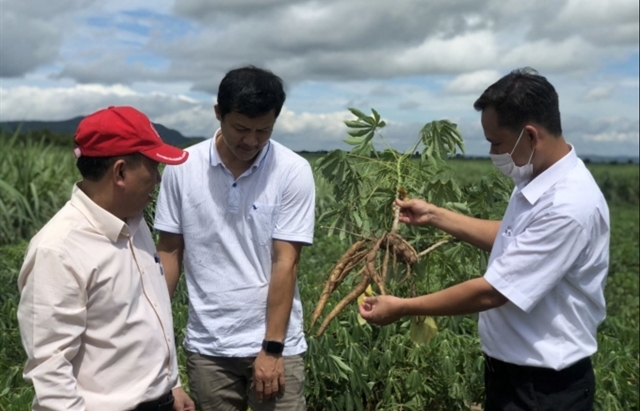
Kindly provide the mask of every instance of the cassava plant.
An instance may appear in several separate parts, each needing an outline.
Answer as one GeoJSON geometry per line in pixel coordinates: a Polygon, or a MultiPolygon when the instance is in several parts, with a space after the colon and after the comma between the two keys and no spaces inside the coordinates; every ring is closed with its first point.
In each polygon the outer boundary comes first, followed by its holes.
{"type": "Polygon", "coordinates": [[[350,134],[346,141],[354,147],[348,152],[336,150],[315,161],[316,174],[333,192],[318,210],[319,238],[333,239],[340,248],[323,250],[324,259],[315,260],[314,270],[301,277],[301,290],[306,312],[314,312],[307,325],[310,332],[307,367],[309,381],[307,393],[311,410],[469,410],[469,405],[482,401],[482,358],[477,337],[477,319],[469,316],[434,318],[416,317],[401,320],[387,327],[371,327],[359,317],[354,299],[377,292],[405,297],[430,293],[483,274],[488,255],[431,227],[414,227],[398,223],[394,200],[399,197],[422,198],[436,205],[463,212],[479,218],[499,218],[507,203],[511,186],[497,174],[489,173],[470,186],[459,184],[447,160],[463,149],[463,142],[455,124],[446,120],[428,122],[417,135],[403,143],[408,149],[402,152],[394,149],[382,133],[385,123],[374,109],[371,116],[351,108],[356,119],[345,122],[350,134]],[[314,274],[318,266],[330,274],[314,274]],[[320,322],[324,310],[330,312],[320,322]],[[434,338],[436,325],[440,330],[434,338]]]}
{"type": "MultiPolygon", "coordinates": [[[[434,121],[424,126],[416,142],[404,154],[391,147],[380,131],[386,124],[374,109],[369,117],[357,109],[350,109],[357,119],[345,122],[349,130],[349,137],[344,141],[354,147],[350,152],[334,151],[318,161],[317,167],[328,181],[334,184],[336,204],[319,219],[330,221],[328,228],[355,240],[332,269],[311,318],[310,327],[319,319],[332,294],[350,274],[359,278],[354,288],[337,304],[320,325],[316,335],[321,336],[332,320],[346,307],[364,293],[373,294],[370,284],[374,282],[380,294],[387,294],[387,287],[410,280],[411,292],[415,294],[415,286],[412,277],[412,268],[419,260],[443,245],[454,242],[451,238],[434,236],[424,250],[419,252],[398,232],[399,209],[394,203],[394,198],[406,199],[409,193],[443,203],[447,206],[466,210],[466,205],[460,202],[461,190],[446,174],[445,160],[459,150],[463,152],[463,141],[456,125],[447,120],[434,121]],[[377,135],[384,149],[380,152],[373,143],[377,135]],[[403,265],[398,268],[398,261],[403,265]]],[[[415,325],[434,328],[434,323],[423,318],[416,318],[415,325]]],[[[425,337],[429,337],[434,333],[427,333],[425,337]]]]}

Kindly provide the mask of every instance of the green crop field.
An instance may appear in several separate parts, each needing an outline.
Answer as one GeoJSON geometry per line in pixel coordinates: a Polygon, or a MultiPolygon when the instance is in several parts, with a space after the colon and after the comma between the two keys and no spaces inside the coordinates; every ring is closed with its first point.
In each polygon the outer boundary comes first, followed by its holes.
{"type": "MultiPolygon", "coordinates": [[[[414,345],[407,336],[408,320],[383,328],[358,325],[355,304],[351,304],[329,327],[323,336],[308,335],[309,349],[305,357],[307,382],[306,393],[309,410],[469,410],[471,404],[481,402],[483,393],[482,363],[475,315],[437,319],[439,332],[427,345],[414,345]]],[[[19,298],[16,280],[28,239],[68,200],[73,182],[79,179],[71,149],[32,138],[0,135],[0,251],[0,369],[0,410],[20,411],[29,409],[33,394],[32,388],[21,378],[25,359],[18,330],[16,311],[19,298]]],[[[597,378],[597,410],[627,411],[639,408],[639,243],[639,165],[588,164],[609,202],[612,223],[610,272],[605,292],[608,306],[607,318],[599,330],[599,352],[593,356],[597,378]]],[[[335,235],[330,237],[323,221],[317,221],[314,246],[304,248],[299,270],[299,282],[306,318],[314,310],[328,272],[350,244],[335,235]]],[[[452,177],[468,188],[494,171],[489,160],[456,160],[448,161],[452,177]]],[[[181,281],[173,305],[176,340],[182,342],[187,318],[187,294],[181,281]]],[[[334,202],[333,186],[317,173],[317,216],[334,202]]],[[[186,384],[184,349],[178,346],[181,378],[186,384]]],[[[443,252],[430,267],[445,263],[450,254],[443,252]]],[[[469,271],[481,275],[481,264],[470,266],[469,271]]],[[[334,304],[343,295],[337,295],[330,304],[334,304]]],[[[318,160],[309,154],[310,162],[318,160]]]]}

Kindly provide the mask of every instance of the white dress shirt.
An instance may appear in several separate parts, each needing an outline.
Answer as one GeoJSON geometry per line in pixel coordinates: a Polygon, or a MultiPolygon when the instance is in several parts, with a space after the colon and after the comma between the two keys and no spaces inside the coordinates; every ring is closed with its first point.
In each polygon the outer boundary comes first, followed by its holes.
{"type": "MultiPolygon", "coordinates": [[[[315,185],[310,165],[305,159],[275,141],[271,141],[263,148],[251,167],[236,179],[220,160],[213,138],[188,148],[190,160],[180,165],[165,168],[156,209],[155,228],[169,233],[182,234],[184,238],[184,267],[190,303],[188,325],[184,344],[188,351],[211,356],[234,357],[248,357],[258,355],[265,334],[267,299],[272,267],[273,239],[311,244],[313,239],[314,223],[315,185]]],[[[307,347],[303,330],[303,314],[297,283],[285,340],[284,355],[301,354],[307,347]]]]}
{"type": "Polygon", "coordinates": [[[33,410],[121,411],[133,409],[138,403],[156,399],[176,386],[178,379],[170,301],[166,284],[149,229],[141,217],[124,222],[97,205],[75,186],[70,200],[40,231],[30,242],[18,281],[21,297],[18,310],[18,317],[23,344],[28,356],[23,376],[34,384],[33,410]]]}
{"type": "Polygon", "coordinates": [[[491,253],[485,279],[510,301],[503,306],[480,313],[479,332],[483,351],[490,356],[513,364],[543,367],[560,370],[594,353],[597,349],[596,330],[605,317],[604,287],[609,264],[609,211],[602,193],[591,175],[572,147],[570,153],[527,184],[515,187],[491,253]]]}

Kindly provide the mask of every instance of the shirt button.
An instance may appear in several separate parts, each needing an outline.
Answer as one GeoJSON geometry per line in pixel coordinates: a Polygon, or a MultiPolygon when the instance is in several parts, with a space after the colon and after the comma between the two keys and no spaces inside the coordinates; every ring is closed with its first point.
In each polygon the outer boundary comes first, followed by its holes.
{"type": "Polygon", "coordinates": [[[233,183],[232,186],[232,187],[236,187],[237,185],[237,183],[233,183]]]}

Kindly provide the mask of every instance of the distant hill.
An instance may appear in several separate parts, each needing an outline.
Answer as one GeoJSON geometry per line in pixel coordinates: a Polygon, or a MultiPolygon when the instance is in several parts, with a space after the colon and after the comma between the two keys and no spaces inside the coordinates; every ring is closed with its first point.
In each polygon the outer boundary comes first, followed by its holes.
{"type": "MultiPolygon", "coordinates": [[[[0,130],[7,132],[12,132],[21,126],[21,132],[35,132],[48,130],[50,132],[56,134],[73,136],[79,123],[85,117],[78,117],[67,120],[59,121],[14,121],[0,122],[0,130]]],[[[187,138],[177,131],[166,127],[157,123],[152,123],[164,141],[169,144],[180,147],[184,147],[192,145],[204,139],[202,138],[187,138]]]]}
{"type": "MultiPolygon", "coordinates": [[[[586,163],[598,163],[621,164],[640,164],[640,158],[637,156],[606,156],[594,154],[588,154],[578,156],[586,163]]],[[[490,158],[487,156],[483,156],[461,155],[459,154],[454,157],[455,160],[481,160],[490,161],[490,158]]]]}

